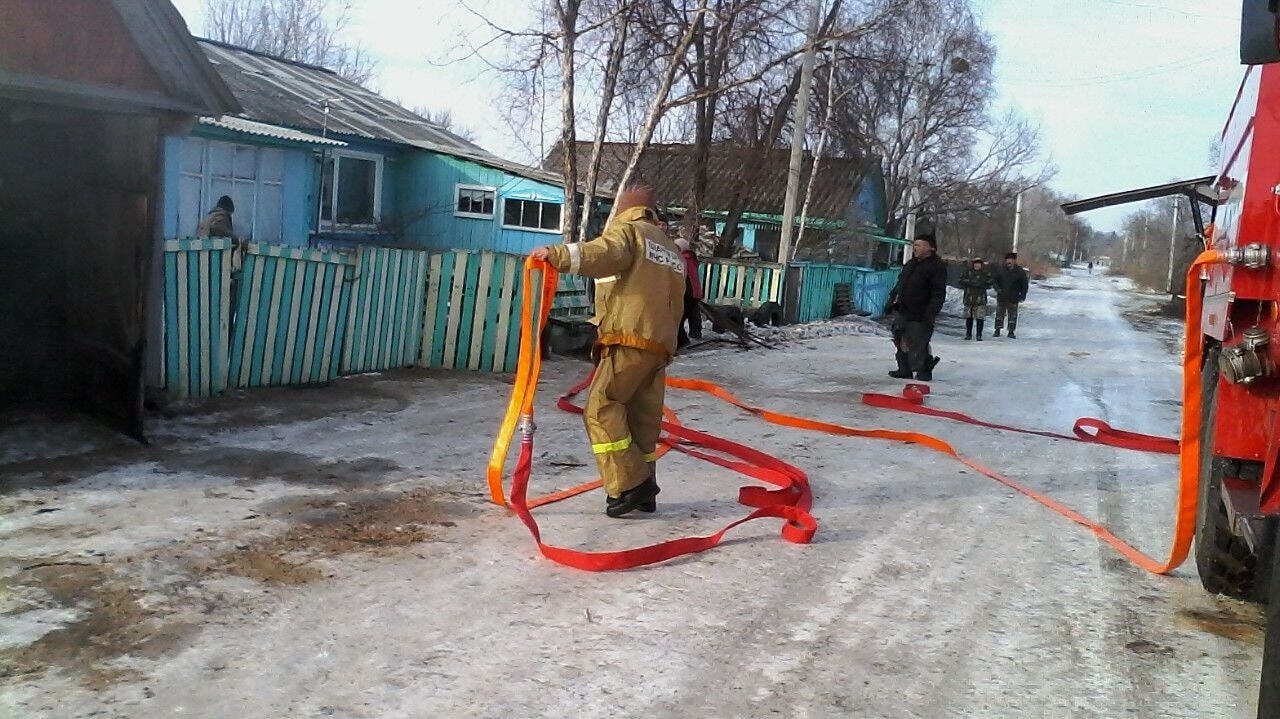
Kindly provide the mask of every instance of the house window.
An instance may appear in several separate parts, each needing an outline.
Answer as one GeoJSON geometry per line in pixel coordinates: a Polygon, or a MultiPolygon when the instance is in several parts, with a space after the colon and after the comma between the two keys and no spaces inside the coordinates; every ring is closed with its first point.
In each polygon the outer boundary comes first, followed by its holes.
{"type": "Polygon", "coordinates": [[[561,203],[508,198],[504,200],[503,213],[503,226],[508,228],[552,232],[561,232],[561,203]]]}
{"type": "Polygon", "coordinates": [[[324,229],[336,229],[370,227],[379,222],[381,211],[381,187],[383,164],[380,156],[338,152],[326,159],[322,175],[321,198],[321,224],[324,229]]]}
{"type": "Polygon", "coordinates": [[[496,188],[460,184],[456,186],[456,193],[455,214],[459,216],[489,219],[493,217],[494,212],[496,192],[496,188]]]}
{"type": "Polygon", "coordinates": [[[182,140],[178,194],[178,231],[181,236],[193,235],[202,219],[223,195],[231,197],[236,209],[233,215],[233,231],[238,238],[265,243],[280,243],[284,241],[282,223],[284,154],[282,150],[189,137],[182,140]]]}

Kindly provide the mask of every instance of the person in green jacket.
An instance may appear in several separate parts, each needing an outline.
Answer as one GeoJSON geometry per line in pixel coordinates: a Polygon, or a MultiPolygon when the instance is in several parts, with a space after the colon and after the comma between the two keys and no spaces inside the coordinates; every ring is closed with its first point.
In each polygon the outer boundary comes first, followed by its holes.
{"type": "Polygon", "coordinates": [[[984,324],[988,311],[988,291],[992,286],[992,279],[985,267],[985,261],[981,258],[973,258],[971,265],[958,281],[963,293],[963,301],[966,331],[965,340],[974,340],[974,327],[976,322],[976,340],[982,341],[984,324]]]}

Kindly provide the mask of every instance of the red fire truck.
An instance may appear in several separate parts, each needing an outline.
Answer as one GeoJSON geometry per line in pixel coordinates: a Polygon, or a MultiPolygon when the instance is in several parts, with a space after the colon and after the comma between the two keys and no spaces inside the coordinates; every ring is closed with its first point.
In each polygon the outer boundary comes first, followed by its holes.
{"type": "Polygon", "coordinates": [[[1068,203],[1063,209],[1070,214],[1100,207],[1173,195],[1187,196],[1197,231],[1206,248],[1220,253],[1199,269],[1199,286],[1187,285],[1186,294],[1197,293],[1201,300],[1200,433],[1199,491],[1193,554],[1201,581],[1207,591],[1268,604],[1258,719],[1280,719],[1280,552],[1276,528],[1280,518],[1280,29],[1278,0],[1244,0],[1240,49],[1245,74],[1221,134],[1222,166],[1217,175],[1068,203]],[[1204,208],[1209,208],[1211,225],[1205,225],[1204,208]]]}

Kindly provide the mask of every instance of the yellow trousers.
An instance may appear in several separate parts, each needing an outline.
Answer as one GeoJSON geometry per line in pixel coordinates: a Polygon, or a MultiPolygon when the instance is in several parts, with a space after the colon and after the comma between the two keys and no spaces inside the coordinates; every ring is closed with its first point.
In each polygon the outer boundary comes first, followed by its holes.
{"type": "Polygon", "coordinates": [[[619,497],[624,492],[642,483],[653,471],[664,401],[666,358],[658,353],[622,346],[610,346],[602,349],[585,408],[584,422],[605,490],[612,497],[619,497]]]}

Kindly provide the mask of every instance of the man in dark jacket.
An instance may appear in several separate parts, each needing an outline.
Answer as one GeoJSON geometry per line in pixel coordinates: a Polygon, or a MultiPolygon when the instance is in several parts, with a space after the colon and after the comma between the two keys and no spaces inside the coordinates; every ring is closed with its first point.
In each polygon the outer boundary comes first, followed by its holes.
{"type": "Polygon", "coordinates": [[[203,220],[199,223],[196,236],[200,238],[217,237],[233,237],[233,231],[232,216],[234,212],[234,203],[230,197],[224,195],[219,198],[215,206],[203,220]]]}
{"type": "Polygon", "coordinates": [[[1018,317],[1018,305],[1025,300],[1029,284],[1026,270],[1017,264],[1017,252],[1011,252],[1005,255],[1004,266],[999,268],[993,278],[997,296],[997,307],[993,337],[1000,337],[1006,314],[1008,315],[1008,338],[1016,339],[1015,333],[1018,317]]]}
{"type": "Polygon", "coordinates": [[[892,327],[898,370],[888,373],[893,378],[910,379],[914,370],[916,380],[932,381],[932,371],[940,359],[931,355],[930,342],[936,318],[945,300],[947,276],[946,264],[936,254],[936,240],[933,234],[923,234],[912,242],[913,258],[905,264],[896,285],[890,295],[886,311],[894,313],[892,327]]]}

